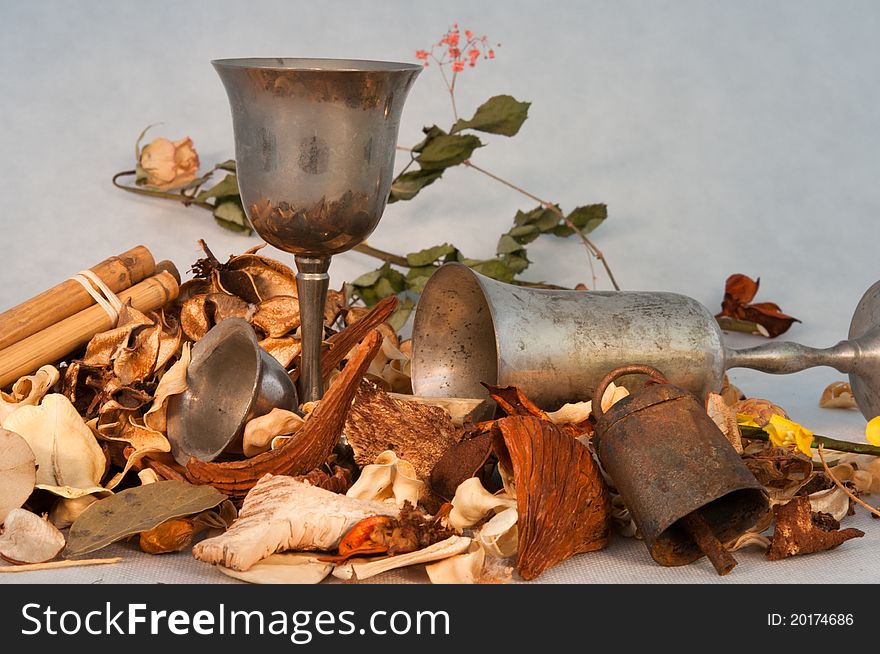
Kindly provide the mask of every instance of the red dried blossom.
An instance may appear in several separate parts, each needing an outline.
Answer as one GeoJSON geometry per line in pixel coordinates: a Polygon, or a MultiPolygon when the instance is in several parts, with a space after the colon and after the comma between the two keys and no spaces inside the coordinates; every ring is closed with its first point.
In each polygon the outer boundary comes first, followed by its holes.
{"type": "Polygon", "coordinates": [[[463,71],[464,67],[464,62],[460,60],[457,60],[453,62],[452,67],[453,72],[459,72],[463,71]]]}
{"type": "Polygon", "coordinates": [[[430,53],[428,51],[422,50],[417,50],[414,56],[418,59],[424,60],[427,59],[430,53]]]}
{"type": "Polygon", "coordinates": [[[454,74],[462,72],[466,62],[469,67],[475,67],[479,58],[490,59],[495,58],[495,52],[489,45],[488,37],[484,35],[477,37],[472,30],[464,30],[464,44],[461,38],[462,33],[457,23],[453,25],[443,37],[428,50],[418,49],[415,53],[416,59],[424,61],[424,67],[429,65],[428,59],[433,59],[438,65],[443,66],[449,65],[454,74]]]}

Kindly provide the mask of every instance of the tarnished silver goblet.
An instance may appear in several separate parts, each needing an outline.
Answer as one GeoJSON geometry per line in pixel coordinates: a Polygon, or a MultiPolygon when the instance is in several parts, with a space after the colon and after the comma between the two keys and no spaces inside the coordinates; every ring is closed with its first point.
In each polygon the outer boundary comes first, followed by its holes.
{"type": "Polygon", "coordinates": [[[319,400],[323,392],[320,358],[323,335],[323,310],[329,283],[328,272],[331,256],[348,250],[365,240],[377,225],[383,213],[393,177],[394,156],[400,118],[406,95],[422,67],[414,64],[329,59],[251,58],[212,61],[226,89],[232,110],[238,183],[245,212],[257,233],[271,245],[295,255],[302,338],[301,401],[319,400]]]}

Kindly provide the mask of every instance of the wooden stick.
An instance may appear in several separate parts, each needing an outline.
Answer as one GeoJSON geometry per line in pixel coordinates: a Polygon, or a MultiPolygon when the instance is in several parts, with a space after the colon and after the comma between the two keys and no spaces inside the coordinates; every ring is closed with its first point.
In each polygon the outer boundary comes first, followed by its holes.
{"type": "MultiPolygon", "coordinates": [[[[5,387],[24,375],[30,374],[43,365],[54,363],[87,344],[95,334],[111,329],[114,325],[110,317],[101,306],[94,305],[0,351],[0,388],[5,387]]],[[[178,297],[179,285],[171,273],[164,271],[119,293],[120,300],[125,303],[130,301],[133,308],[143,312],[155,310],[178,297]]]]}
{"type": "MultiPolygon", "coordinates": [[[[69,279],[0,314],[0,351],[42,330],[95,304],[94,299],[79,282],[69,279]]],[[[117,256],[111,257],[90,268],[114,293],[118,293],[138,283],[155,273],[155,263],[152,255],[146,247],[138,246],[117,256]]]]}
{"type": "Polygon", "coordinates": [[[694,511],[681,519],[681,524],[694,540],[702,551],[709,559],[720,576],[728,574],[737,564],[736,560],[717,538],[699,511],[694,511]]]}
{"type": "Polygon", "coordinates": [[[63,560],[40,563],[16,565],[0,566],[0,573],[10,573],[36,571],[74,567],[83,566],[114,564],[122,561],[123,557],[114,557],[112,558],[104,558],[73,560],[63,560]]]}

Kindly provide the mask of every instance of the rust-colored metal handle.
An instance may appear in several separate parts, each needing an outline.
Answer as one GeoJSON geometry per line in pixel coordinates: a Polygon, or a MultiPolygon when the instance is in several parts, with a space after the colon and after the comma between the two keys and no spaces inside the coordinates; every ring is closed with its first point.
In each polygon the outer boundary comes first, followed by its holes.
{"type": "Polygon", "coordinates": [[[597,387],[592,400],[592,411],[597,421],[603,416],[603,411],[601,405],[601,401],[605,391],[610,383],[623,376],[635,374],[643,374],[649,377],[654,381],[658,383],[665,384],[669,382],[666,378],[659,370],[651,366],[643,364],[633,364],[622,366],[615,369],[602,378],[597,387]]]}

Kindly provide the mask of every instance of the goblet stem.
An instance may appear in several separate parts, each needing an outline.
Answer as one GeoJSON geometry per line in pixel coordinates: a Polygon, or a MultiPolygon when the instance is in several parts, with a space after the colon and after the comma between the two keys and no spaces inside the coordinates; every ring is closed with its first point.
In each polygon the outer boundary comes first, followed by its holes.
{"type": "Polygon", "coordinates": [[[299,396],[302,402],[308,402],[320,400],[323,394],[323,382],[321,360],[322,345],[324,333],[324,307],[329,285],[328,269],[331,261],[331,257],[295,256],[297,271],[296,279],[301,323],[302,350],[301,357],[301,371],[299,377],[299,396]]]}
{"type": "Polygon", "coordinates": [[[725,349],[725,368],[749,368],[772,374],[788,374],[819,366],[828,366],[845,373],[852,372],[860,357],[860,350],[856,342],[845,340],[832,347],[823,349],[813,348],[790,342],[774,343],[746,349],[725,349]]]}

